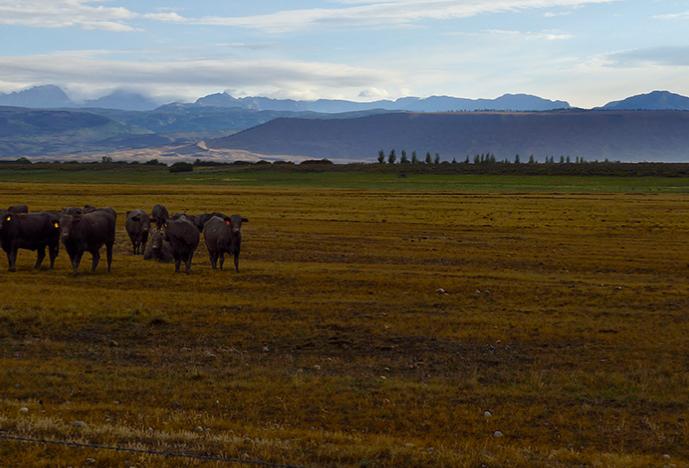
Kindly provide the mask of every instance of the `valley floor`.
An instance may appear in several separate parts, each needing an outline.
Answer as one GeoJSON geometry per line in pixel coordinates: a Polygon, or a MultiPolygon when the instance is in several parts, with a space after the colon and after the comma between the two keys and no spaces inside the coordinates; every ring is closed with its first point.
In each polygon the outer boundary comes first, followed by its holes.
{"type": "Polygon", "coordinates": [[[3,257],[0,272],[0,461],[8,466],[100,464],[174,466],[202,461],[2,440],[2,434],[134,448],[216,455],[297,465],[532,466],[587,464],[631,467],[689,464],[689,194],[655,193],[651,186],[635,194],[598,190],[523,190],[501,187],[477,191],[458,188],[442,190],[354,188],[326,189],[313,185],[216,183],[211,185],[43,183],[3,179],[0,189],[2,206],[25,201],[34,211],[84,205],[112,206],[120,213],[113,273],[69,275],[67,254],[62,250],[55,271],[31,271],[34,254],[21,251],[18,273],[8,274],[3,257]],[[199,247],[191,276],[173,274],[173,266],[147,262],[131,255],[122,220],[125,210],[150,207],[163,202],[173,211],[222,211],[246,215],[241,273],[211,271],[204,246],[199,247]]]}

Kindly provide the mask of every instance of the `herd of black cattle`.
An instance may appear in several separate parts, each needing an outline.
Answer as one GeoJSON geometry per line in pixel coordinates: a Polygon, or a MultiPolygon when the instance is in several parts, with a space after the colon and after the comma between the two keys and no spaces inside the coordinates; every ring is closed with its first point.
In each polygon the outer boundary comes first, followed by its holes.
{"type": "MultiPolygon", "coordinates": [[[[100,250],[105,245],[107,262],[107,272],[111,271],[113,248],[115,242],[117,213],[111,208],[98,208],[88,205],[82,208],[65,208],[60,211],[30,213],[27,205],[16,205],[1,211],[0,234],[2,249],[6,252],[9,264],[9,271],[15,271],[18,249],[37,251],[35,269],[40,269],[47,249],[52,270],[62,242],[70,258],[73,270],[76,275],[83,254],[88,251],[92,256],[92,271],[96,271],[100,258],[100,250]]],[[[156,205],[150,215],[143,210],[133,210],[126,213],[125,227],[131,241],[134,255],[143,255],[145,259],[169,263],[174,261],[176,273],[180,271],[180,264],[185,263],[185,272],[190,273],[193,256],[203,235],[208,251],[212,268],[223,267],[225,254],[233,256],[235,269],[239,272],[239,258],[241,246],[241,226],[249,220],[238,215],[227,216],[221,213],[194,215],[179,213],[170,216],[168,211],[163,205],[156,205]]]]}

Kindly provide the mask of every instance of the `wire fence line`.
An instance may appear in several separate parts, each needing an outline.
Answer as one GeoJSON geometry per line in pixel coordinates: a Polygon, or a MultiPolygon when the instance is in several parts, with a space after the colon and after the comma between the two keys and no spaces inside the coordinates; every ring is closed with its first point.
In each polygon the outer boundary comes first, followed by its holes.
{"type": "Polygon", "coordinates": [[[4,431],[0,431],[0,440],[28,443],[63,446],[66,447],[84,449],[103,450],[144,455],[150,455],[171,458],[181,458],[192,459],[202,461],[212,461],[224,463],[242,464],[248,466],[262,466],[274,468],[304,468],[299,465],[283,464],[275,463],[257,459],[246,459],[222,455],[202,454],[190,452],[178,452],[174,451],[124,447],[92,443],[84,443],[64,440],[46,439],[17,435],[4,431]]]}

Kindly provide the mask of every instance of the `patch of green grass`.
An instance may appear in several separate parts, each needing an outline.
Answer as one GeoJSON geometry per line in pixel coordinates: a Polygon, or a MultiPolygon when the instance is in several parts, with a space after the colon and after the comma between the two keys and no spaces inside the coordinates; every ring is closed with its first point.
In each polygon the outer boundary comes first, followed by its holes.
{"type": "Polygon", "coordinates": [[[209,185],[229,187],[251,187],[320,188],[367,190],[457,192],[542,192],[575,193],[603,192],[614,193],[689,193],[689,177],[571,176],[529,175],[488,175],[409,173],[366,170],[327,170],[316,171],[242,167],[224,168],[196,168],[193,173],[171,174],[167,168],[142,166],[136,167],[125,166],[101,169],[97,166],[75,165],[58,168],[41,168],[9,169],[0,167],[0,176],[4,182],[127,184],[162,185],[209,185]]]}

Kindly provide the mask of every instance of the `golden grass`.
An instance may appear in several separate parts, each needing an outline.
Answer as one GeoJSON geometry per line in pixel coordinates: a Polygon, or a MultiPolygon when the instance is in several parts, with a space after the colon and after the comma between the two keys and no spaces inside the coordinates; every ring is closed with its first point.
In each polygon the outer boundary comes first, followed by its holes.
{"type": "MultiPolygon", "coordinates": [[[[118,212],[165,203],[173,211],[224,211],[246,215],[241,274],[211,271],[204,246],[199,247],[191,276],[173,274],[173,266],[150,263],[131,255],[120,215],[113,272],[70,276],[66,253],[62,250],[55,271],[31,272],[34,255],[22,250],[15,275],[0,269],[0,430],[31,436],[160,449],[184,450],[307,465],[562,466],[577,464],[624,467],[689,463],[689,203],[683,195],[550,195],[429,193],[204,187],[1,184],[2,205],[26,201],[34,210],[89,204],[114,207],[118,212]]],[[[0,441],[0,465],[83,465],[88,457],[100,464],[179,465],[180,460],[107,452],[0,441]]]]}

